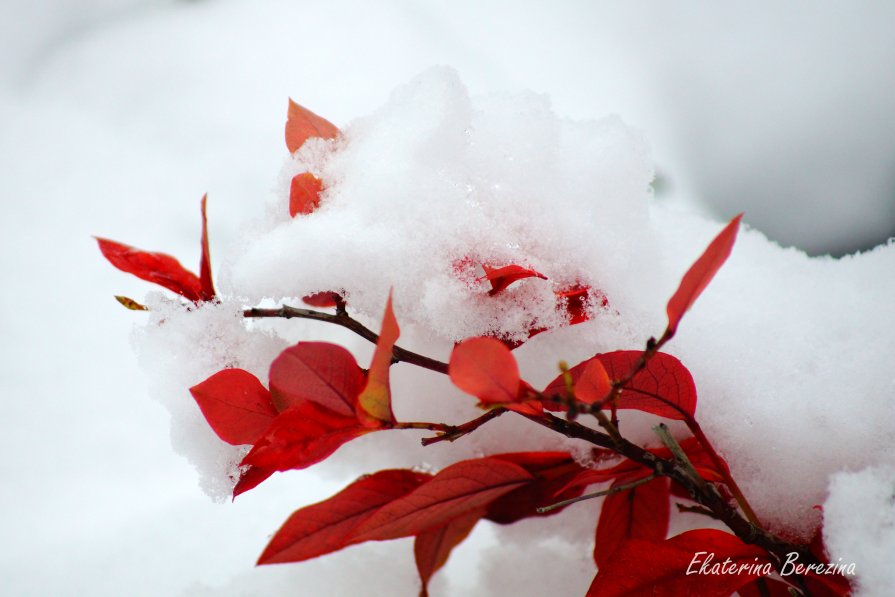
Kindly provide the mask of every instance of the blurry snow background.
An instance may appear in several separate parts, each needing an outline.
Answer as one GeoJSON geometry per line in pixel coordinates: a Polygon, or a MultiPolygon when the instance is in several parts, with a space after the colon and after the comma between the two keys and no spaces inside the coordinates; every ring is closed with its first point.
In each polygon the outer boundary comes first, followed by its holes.
{"type": "MultiPolygon", "coordinates": [[[[391,89],[434,64],[452,64],[472,93],[531,90],[548,94],[558,115],[587,120],[615,112],[648,136],[665,191],[657,200],[724,219],[745,209],[747,222],[781,243],[821,255],[870,248],[895,233],[895,41],[890,31],[895,7],[884,3],[758,3],[735,9],[691,3],[495,2],[484,8],[473,2],[363,2],[95,0],[81,2],[4,0],[0,5],[0,137],[2,280],[0,392],[4,399],[0,555],[4,592],[13,595],[223,595],[282,594],[347,595],[354,581],[339,574],[349,560],[362,558],[370,573],[363,576],[368,594],[391,594],[395,586],[415,586],[410,544],[364,546],[298,566],[252,569],[267,537],[294,508],[330,495],[345,481],[302,472],[277,476],[232,504],[212,504],[199,488],[195,470],[172,450],[167,412],[147,394],[148,383],[129,345],[133,325],[143,317],[116,306],[112,293],[143,298],[148,286],[101,261],[91,233],[176,255],[189,267],[198,262],[198,199],[209,191],[212,249],[218,266],[244,220],[272,201],[271,192],[286,155],[281,138],[286,98],[291,96],[341,126],[383,104],[391,89]],[[386,559],[398,578],[376,575],[386,559]]],[[[461,547],[450,564],[451,588],[437,578],[432,590],[466,595],[475,579],[474,553],[461,547]]],[[[482,583],[481,594],[501,594],[500,575],[482,583]]],[[[540,548],[509,547],[536,561],[540,548]]]]}

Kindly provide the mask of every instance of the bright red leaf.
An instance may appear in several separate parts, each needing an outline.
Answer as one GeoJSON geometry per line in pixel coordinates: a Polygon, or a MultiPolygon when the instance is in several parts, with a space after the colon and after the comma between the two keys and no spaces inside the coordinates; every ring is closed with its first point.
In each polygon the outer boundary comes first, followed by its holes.
{"type": "Polygon", "coordinates": [[[763,575],[762,565],[771,562],[763,549],[746,544],[733,535],[717,530],[701,529],[686,532],[664,541],[631,540],[622,545],[597,574],[587,594],[588,597],[678,597],[682,595],[698,595],[702,597],[727,597],[740,587],[763,575]],[[738,573],[721,573],[721,567],[728,557],[732,566],[747,565],[738,573]],[[713,564],[717,573],[711,573],[713,564]]]}
{"type": "Polygon", "coordinates": [[[488,265],[482,265],[486,275],[479,279],[487,279],[491,284],[492,288],[489,294],[493,295],[500,292],[516,281],[532,277],[536,277],[542,279],[548,279],[544,275],[532,269],[513,264],[498,268],[494,268],[488,265]]]}
{"type": "Polygon", "coordinates": [[[577,284],[570,287],[555,292],[557,298],[568,315],[570,325],[574,325],[588,320],[589,318],[587,307],[588,302],[592,301],[602,307],[607,307],[609,303],[605,295],[601,292],[595,291],[586,285],[577,284]]]}
{"type": "Polygon", "coordinates": [[[488,404],[517,402],[522,385],[516,361],[508,347],[501,342],[492,338],[479,337],[465,340],[455,347],[451,355],[449,365],[449,374],[452,382],[463,391],[477,397],[482,402],[488,404]]]}
{"type": "Polygon", "coordinates": [[[141,279],[157,284],[182,296],[193,302],[202,300],[202,284],[197,276],[183,267],[175,258],[167,254],[148,252],[117,242],[101,238],[96,238],[102,253],[111,264],[121,270],[134,275],[141,279]]]}
{"type": "MultiPolygon", "coordinates": [[[[596,531],[594,558],[599,569],[603,569],[612,556],[624,542],[633,539],[653,540],[657,541],[664,540],[668,532],[670,512],[669,503],[669,480],[661,476],[636,487],[607,495],[604,499],[596,531]]],[[[630,475],[620,476],[609,488],[622,486],[644,478],[635,472],[630,475]]]]}
{"type": "Polygon", "coordinates": [[[322,308],[331,308],[337,306],[342,297],[339,293],[328,291],[324,291],[315,293],[302,297],[302,301],[311,306],[322,308]]]}
{"type": "Polygon", "coordinates": [[[716,236],[703,253],[685,274],[677,290],[667,304],[668,326],[668,331],[673,334],[683,316],[696,300],[710,282],[729,256],[735,242],[741,218],[743,214],[739,214],[716,236]]]}
{"type": "Polygon", "coordinates": [[[315,402],[341,415],[354,418],[358,397],[365,383],[364,371],[358,366],[353,356],[344,348],[334,344],[318,342],[302,342],[285,350],[272,362],[269,375],[272,398],[277,410],[283,411],[304,401],[315,402]]]}
{"type": "Polygon", "coordinates": [[[144,280],[157,284],[194,302],[213,300],[216,295],[212,281],[208,240],[206,209],[207,195],[201,200],[201,215],[202,223],[201,244],[200,277],[184,268],[173,256],[162,253],[144,251],[137,248],[103,238],[95,237],[102,253],[113,266],[144,280]]]}
{"type": "Polygon", "coordinates": [[[386,505],[359,525],[352,533],[352,541],[383,540],[410,536],[439,527],[456,518],[479,509],[503,495],[533,480],[533,476],[520,466],[493,457],[459,462],[444,469],[429,482],[409,494],[386,505]]]}
{"type": "Polygon", "coordinates": [[[252,444],[263,434],[277,414],[268,391],[254,375],[241,369],[225,369],[213,375],[190,390],[204,416],[217,435],[224,441],[233,445],[252,444]]]}
{"type": "Polygon", "coordinates": [[[210,254],[207,225],[207,215],[206,210],[207,198],[207,194],[201,199],[201,219],[202,223],[201,232],[201,252],[199,274],[202,300],[211,300],[217,295],[213,284],[210,260],[210,254]]]}
{"type": "Polygon", "coordinates": [[[599,358],[595,357],[587,361],[581,375],[574,384],[574,393],[577,400],[589,404],[597,403],[606,397],[612,388],[612,383],[606,370],[599,358]]]}
{"type": "Polygon", "coordinates": [[[400,334],[400,330],[392,306],[392,298],[390,293],[385,309],[382,326],[367,376],[367,382],[358,399],[358,405],[357,412],[359,419],[367,425],[377,427],[383,423],[390,424],[395,420],[391,405],[389,374],[393,356],[394,346],[400,334]]]}
{"type": "Polygon", "coordinates": [[[345,443],[374,429],[362,427],[355,416],[345,416],[315,402],[305,401],[291,407],[278,415],[242,461],[242,465],[252,465],[260,468],[279,471],[305,468],[323,460],[345,443]]]}
{"type": "Polygon", "coordinates": [[[440,527],[419,533],[414,540],[414,553],[416,565],[422,584],[421,597],[428,597],[428,584],[433,574],[446,563],[453,549],[466,538],[483,515],[481,510],[470,512],[452,520],[440,527]]]}
{"type": "Polygon", "coordinates": [[[489,457],[517,464],[535,477],[532,481],[495,500],[487,506],[487,520],[501,524],[510,524],[522,519],[537,516],[550,516],[560,512],[565,508],[557,508],[544,513],[537,513],[538,508],[549,506],[561,501],[580,496],[583,488],[564,489],[575,476],[584,470],[572,457],[568,452],[525,452],[493,455],[489,457]]]}
{"type": "MultiPolygon", "coordinates": [[[[665,353],[657,353],[648,363],[626,386],[619,397],[617,403],[617,409],[636,409],[671,419],[681,420],[694,415],[697,401],[695,385],[689,371],[678,359],[665,353]]],[[[638,361],[642,353],[638,351],[615,351],[594,356],[603,366],[611,380],[623,379],[631,371],[638,361]]],[[[565,396],[565,382],[562,376],[558,376],[543,390],[545,395],[565,396]]],[[[580,380],[589,362],[585,361],[569,370],[575,385],[580,380]]],[[[564,410],[565,406],[547,403],[548,407],[557,410],[564,410]]]]}
{"type": "Polygon", "coordinates": [[[349,534],[359,523],[368,518],[385,505],[404,496],[429,481],[431,475],[408,470],[386,470],[362,477],[331,498],[296,511],[292,514],[275,534],[259,558],[258,564],[269,564],[302,561],[339,550],[352,543],[349,539],[349,534]]]}
{"type": "Polygon", "coordinates": [[[339,133],[339,129],[330,122],[296,103],[290,99],[289,103],[287,120],[285,130],[285,138],[287,147],[291,154],[297,151],[306,140],[313,137],[326,138],[335,138],[339,133]]]}
{"type": "Polygon", "coordinates": [[[297,175],[293,177],[290,187],[289,210],[290,216],[294,217],[299,214],[306,215],[311,213],[319,207],[320,199],[320,194],[323,188],[322,181],[310,173],[306,172],[297,175]]]}
{"type": "Polygon", "coordinates": [[[254,488],[271,476],[276,471],[252,466],[247,466],[242,470],[232,493],[232,498],[234,499],[241,494],[254,488]]]}

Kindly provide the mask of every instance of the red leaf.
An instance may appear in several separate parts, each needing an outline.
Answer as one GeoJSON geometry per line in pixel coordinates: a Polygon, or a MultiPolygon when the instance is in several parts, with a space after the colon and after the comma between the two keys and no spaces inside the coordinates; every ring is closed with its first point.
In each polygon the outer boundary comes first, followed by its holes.
{"type": "Polygon", "coordinates": [[[294,176],[291,182],[290,189],[289,210],[290,216],[294,217],[299,214],[306,215],[311,213],[319,207],[320,199],[320,194],[322,190],[322,181],[310,173],[306,172],[294,176]]]}
{"type": "Polygon", "coordinates": [[[468,536],[482,515],[482,511],[473,511],[457,518],[440,527],[422,532],[417,535],[414,542],[414,555],[422,586],[421,597],[428,597],[428,584],[433,574],[446,563],[453,549],[468,536]]]}
{"type": "MultiPolygon", "coordinates": [[[[633,539],[654,540],[659,541],[664,540],[668,531],[669,519],[669,483],[667,478],[656,478],[642,485],[605,496],[596,531],[594,558],[598,568],[603,569],[612,556],[624,542],[633,539]]],[[[629,476],[620,476],[610,488],[621,486],[644,478],[635,473],[629,476]]]]}
{"type": "Polygon", "coordinates": [[[354,416],[348,417],[327,408],[315,402],[305,401],[293,406],[279,414],[245,457],[241,463],[278,471],[305,468],[323,460],[345,443],[372,430],[361,426],[354,416]]]}
{"type": "Polygon", "coordinates": [[[202,222],[201,243],[200,274],[201,298],[207,301],[215,298],[216,292],[213,284],[210,260],[210,255],[207,226],[207,216],[206,212],[207,194],[201,199],[201,218],[202,222]]]}
{"type": "Polygon", "coordinates": [[[685,274],[677,290],[667,304],[668,326],[668,332],[674,333],[682,317],[703,291],[729,256],[735,242],[741,218],[743,214],[739,214],[716,236],[703,253],[685,274]]]}
{"type": "Polygon", "coordinates": [[[406,495],[431,479],[430,475],[407,470],[395,470],[382,471],[362,477],[331,498],[296,511],[290,516],[273,537],[258,560],[258,565],[302,561],[339,550],[351,544],[349,534],[358,524],[372,515],[383,506],[406,495]]]}
{"type": "Polygon", "coordinates": [[[383,540],[415,535],[441,526],[451,520],[481,508],[503,495],[533,480],[532,475],[519,466],[493,457],[459,462],[444,469],[429,482],[407,495],[386,505],[358,526],[352,533],[352,541],[383,540]]]}
{"type": "Polygon", "coordinates": [[[733,535],[717,530],[701,529],[686,532],[664,541],[631,540],[621,546],[596,576],[587,594],[588,597],[678,597],[682,595],[698,595],[702,597],[727,597],[734,591],[763,574],[759,567],[771,561],[763,549],[746,544],[733,535]],[[711,557],[705,572],[711,572],[711,565],[718,565],[718,571],[728,557],[732,566],[755,564],[738,573],[700,573],[700,566],[711,557]]]}
{"type": "MultiPolygon", "coordinates": [[[[648,363],[625,387],[618,399],[617,409],[637,409],[675,420],[685,420],[685,415],[694,416],[697,399],[695,385],[689,371],[678,359],[665,353],[656,353],[648,363]]],[[[597,355],[610,377],[614,380],[622,379],[629,373],[638,361],[642,353],[638,351],[616,351],[597,355]]]]}
{"type": "Polygon", "coordinates": [[[343,416],[354,418],[357,399],[365,382],[363,372],[349,351],[338,345],[320,342],[302,342],[285,350],[272,362],[269,377],[273,402],[279,412],[306,401],[315,402],[343,416]]]}
{"type": "Polygon", "coordinates": [[[465,340],[455,347],[451,355],[449,365],[449,374],[452,382],[463,391],[477,397],[483,403],[494,404],[517,402],[522,385],[517,364],[509,348],[496,339],[480,337],[465,340]]]}
{"type": "Polygon", "coordinates": [[[197,276],[187,270],[173,257],[167,254],[147,252],[133,247],[102,238],[96,238],[102,253],[111,264],[121,270],[134,275],[141,279],[157,284],[178,294],[194,302],[202,301],[203,293],[202,284],[197,276]]]}
{"type": "Polygon", "coordinates": [[[313,137],[326,138],[335,138],[339,133],[338,128],[328,121],[296,103],[290,99],[289,103],[287,120],[285,130],[286,145],[291,154],[297,151],[306,140],[313,137]]]}
{"type": "Polygon", "coordinates": [[[487,508],[487,520],[501,524],[510,524],[522,519],[537,516],[550,516],[560,512],[565,508],[557,508],[544,513],[538,513],[536,509],[551,505],[563,500],[579,496],[583,490],[576,488],[567,491],[563,490],[575,476],[583,470],[574,460],[568,452],[527,452],[494,455],[489,457],[516,464],[526,470],[534,477],[533,481],[508,493],[489,504],[487,508]]]}
{"type": "Polygon", "coordinates": [[[586,307],[589,300],[592,296],[594,301],[604,308],[608,306],[608,300],[602,292],[593,290],[589,286],[577,284],[563,290],[555,291],[557,298],[569,316],[569,324],[574,325],[588,320],[589,316],[586,307]]]}
{"type": "Polygon", "coordinates": [[[395,420],[391,405],[389,378],[389,373],[392,362],[394,346],[400,334],[400,330],[392,308],[392,297],[390,292],[383,318],[382,326],[368,373],[366,385],[358,398],[358,406],[357,410],[358,418],[367,425],[375,427],[380,426],[383,422],[389,424],[395,420]]]}
{"type": "MultiPolygon", "coordinates": [[[[697,401],[695,385],[689,371],[678,359],[665,353],[657,353],[648,363],[627,385],[619,397],[617,403],[617,409],[636,409],[671,419],[681,420],[694,415],[697,401]]],[[[643,353],[639,351],[615,351],[594,356],[601,363],[612,380],[622,379],[631,371],[643,353]]],[[[565,396],[565,383],[562,376],[558,376],[543,390],[545,395],[565,396]]],[[[573,383],[577,385],[589,361],[585,361],[570,369],[573,383]]],[[[546,407],[557,410],[565,410],[564,406],[546,402],[546,407]]]]}
{"type": "Polygon", "coordinates": [[[322,291],[302,297],[302,301],[311,306],[322,308],[329,308],[336,307],[342,298],[340,294],[332,291],[322,291]]]}
{"type": "Polygon", "coordinates": [[[204,416],[217,435],[225,442],[235,445],[252,444],[262,435],[278,413],[273,406],[269,392],[254,375],[241,369],[225,369],[213,375],[190,390],[204,416]]]}
{"type": "Polygon", "coordinates": [[[248,466],[242,471],[238,480],[233,490],[232,497],[234,500],[239,495],[252,489],[270,477],[275,471],[252,466],[248,466]]]}
{"type": "Polygon", "coordinates": [[[585,366],[580,377],[574,384],[574,393],[577,400],[589,404],[597,403],[606,397],[613,386],[606,370],[597,356],[585,362],[585,366]]]}
{"type": "Polygon", "coordinates": [[[479,279],[487,279],[491,284],[492,288],[489,294],[493,295],[500,292],[516,281],[527,278],[534,277],[547,280],[546,276],[532,269],[523,267],[515,264],[497,268],[482,264],[486,275],[479,279]]]}

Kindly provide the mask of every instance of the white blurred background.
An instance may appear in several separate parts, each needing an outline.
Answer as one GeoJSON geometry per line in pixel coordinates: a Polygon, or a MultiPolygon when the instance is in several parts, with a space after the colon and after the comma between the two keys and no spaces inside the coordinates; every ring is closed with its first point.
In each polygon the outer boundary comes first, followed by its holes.
{"type": "Polygon", "coordinates": [[[231,505],[213,504],[199,491],[193,469],[169,447],[167,413],[146,395],[145,380],[129,348],[129,332],[141,316],[116,306],[113,293],[141,297],[148,287],[103,262],[90,236],[94,234],[174,254],[190,267],[198,262],[198,199],[208,191],[213,255],[225,255],[243,221],[262,212],[286,153],[281,136],[288,96],[341,125],[378,107],[393,88],[434,63],[455,66],[473,93],[530,89],[549,95],[558,114],[582,120],[614,112],[649,135],[660,175],[657,199],[723,219],[743,210],[747,222],[777,242],[815,254],[839,255],[873,247],[895,234],[895,4],[888,2],[753,2],[748,6],[703,2],[384,1],[226,0],[0,0],[0,221],[2,309],[0,320],[0,393],[3,403],[0,575],[8,595],[180,595],[218,587],[221,594],[239,594],[230,581],[252,584],[251,565],[270,534],[294,506],[327,496],[340,483],[301,473],[282,475],[231,505]]]}

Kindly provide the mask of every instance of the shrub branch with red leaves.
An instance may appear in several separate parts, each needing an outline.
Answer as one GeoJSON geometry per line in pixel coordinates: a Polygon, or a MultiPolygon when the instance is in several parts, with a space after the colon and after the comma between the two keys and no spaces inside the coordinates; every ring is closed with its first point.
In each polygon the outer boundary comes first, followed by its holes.
{"type": "MultiPolygon", "coordinates": [[[[725,226],[685,275],[667,305],[668,324],[659,339],[650,338],[643,351],[623,350],[599,354],[572,367],[560,362],[560,375],[540,391],[522,379],[512,351],[520,342],[490,337],[468,338],[454,347],[448,364],[397,346],[400,330],[389,296],[378,335],[350,316],[342,291],[325,290],[303,298],[312,309],[289,306],[245,309],[245,318],[311,319],[342,326],[376,345],[372,361],[365,370],[344,347],[320,342],[300,342],[282,352],[270,365],[269,388],[244,369],[224,369],[189,390],[206,419],[222,442],[252,446],[243,459],[233,498],[258,486],[275,472],[311,467],[361,435],[392,430],[431,430],[421,445],[457,440],[507,413],[565,436],[591,443],[597,464],[615,458],[609,468],[584,467],[567,452],[530,452],[499,454],[457,462],[434,474],[410,470],[383,470],[362,477],[329,499],[297,510],[285,521],[259,557],[258,564],[289,563],[311,559],[361,542],[412,537],[423,597],[428,594],[428,582],[481,520],[508,525],[527,518],[550,516],[581,500],[604,497],[595,532],[594,560],[597,570],[587,596],[682,595],[845,595],[850,591],[846,577],[814,573],[781,575],[783,564],[797,554],[798,562],[816,572],[827,563],[821,543],[795,544],[765,530],[726,465],[696,421],[697,392],[689,370],[676,358],[660,351],[674,336],[683,317],[731,254],[742,215],[725,226]],[[456,387],[476,398],[484,414],[461,425],[398,421],[393,414],[388,372],[399,361],[449,376],[456,387]],[[692,435],[678,442],[661,422],[654,429],[664,448],[647,448],[628,441],[620,431],[619,410],[632,409],[684,423],[692,435]],[[730,532],[700,528],[667,538],[671,503],[681,511],[694,512],[722,522],[730,532]],[[736,569],[691,573],[698,553],[710,554],[736,569]],[[608,483],[606,490],[584,493],[589,486],[608,483]],[[596,427],[583,424],[583,417],[595,417],[596,427]]],[[[205,204],[203,197],[200,274],[192,274],[170,255],[148,252],[106,239],[97,239],[102,253],[115,267],[173,291],[194,304],[218,300],[211,276],[205,204]]],[[[287,149],[295,153],[308,138],[335,138],[341,133],[333,124],[290,100],[286,130],[287,149]]],[[[290,188],[289,214],[294,218],[315,211],[325,187],[312,173],[296,174],[290,188]]],[[[489,282],[491,296],[524,279],[545,280],[546,275],[517,264],[480,263],[484,275],[473,280],[489,282]]],[[[577,284],[557,291],[557,307],[567,312],[570,326],[588,319],[586,303],[608,305],[605,295],[577,284]]],[[[115,297],[129,309],[147,309],[132,299],[115,297]]],[[[469,260],[457,265],[457,271],[477,266],[469,260]]],[[[531,329],[528,337],[547,330],[531,329]]]]}

